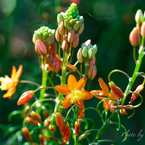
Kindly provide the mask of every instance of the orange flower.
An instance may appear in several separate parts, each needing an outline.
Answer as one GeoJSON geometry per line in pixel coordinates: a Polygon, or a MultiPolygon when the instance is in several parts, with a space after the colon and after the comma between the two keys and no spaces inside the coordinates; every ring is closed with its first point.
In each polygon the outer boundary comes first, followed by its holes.
{"type": "Polygon", "coordinates": [[[63,101],[63,108],[68,108],[72,103],[76,103],[76,104],[79,108],[84,109],[84,107],[83,100],[87,100],[92,98],[93,96],[90,92],[83,90],[84,85],[85,86],[87,79],[86,77],[85,77],[81,79],[77,82],[76,78],[72,75],[69,75],[68,80],[68,84],[67,86],[59,85],[55,86],[55,89],[59,92],[65,95],[66,95],[66,96],[63,101]]]}
{"type": "MultiPolygon", "coordinates": [[[[100,78],[99,79],[98,78],[99,84],[102,90],[94,90],[89,93],[93,93],[91,94],[95,95],[96,98],[101,99],[109,98],[113,99],[118,100],[118,97],[111,91],[109,94],[109,89],[105,82],[104,82],[102,78],[100,78]]],[[[108,100],[104,100],[103,102],[103,106],[106,111],[108,111],[109,108],[112,113],[114,110],[112,107],[112,104],[116,103],[118,101],[108,100]]]]}
{"type": "Polygon", "coordinates": [[[8,96],[9,100],[14,93],[15,93],[16,89],[16,87],[19,81],[19,77],[21,76],[22,70],[22,65],[20,65],[18,71],[16,71],[16,67],[14,66],[13,65],[11,76],[11,78],[10,78],[7,76],[6,75],[4,79],[4,77],[0,77],[1,86],[0,87],[1,90],[8,90],[3,96],[3,98],[7,98],[8,96]]]}

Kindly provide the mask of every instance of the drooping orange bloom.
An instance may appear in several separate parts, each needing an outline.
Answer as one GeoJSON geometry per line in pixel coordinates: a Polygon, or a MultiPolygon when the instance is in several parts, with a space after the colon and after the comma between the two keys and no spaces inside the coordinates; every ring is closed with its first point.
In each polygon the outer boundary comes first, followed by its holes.
{"type": "Polygon", "coordinates": [[[72,75],[69,75],[67,82],[68,84],[67,86],[59,85],[55,86],[55,89],[59,92],[65,95],[66,95],[66,96],[63,101],[63,108],[67,108],[73,103],[75,103],[79,108],[84,109],[84,107],[83,100],[87,100],[92,98],[93,96],[94,95],[89,92],[84,90],[83,89],[84,85],[85,86],[87,79],[86,77],[85,77],[81,79],[77,82],[76,78],[72,75]]]}
{"type": "Polygon", "coordinates": [[[16,67],[14,66],[13,65],[11,76],[11,78],[10,78],[6,75],[4,79],[4,77],[0,77],[1,86],[0,87],[1,90],[8,90],[3,96],[3,98],[9,98],[9,100],[14,93],[15,93],[16,89],[16,87],[19,81],[19,77],[21,76],[22,70],[22,65],[20,65],[18,71],[16,71],[16,67]]]}
{"type": "Polygon", "coordinates": [[[93,93],[91,94],[95,95],[95,97],[99,99],[103,99],[108,98],[114,99],[117,101],[111,100],[104,100],[103,102],[103,106],[106,111],[108,111],[109,108],[112,113],[114,110],[112,107],[113,104],[116,103],[117,103],[118,97],[111,91],[109,94],[109,89],[105,82],[104,82],[102,78],[100,78],[98,79],[99,83],[99,84],[102,90],[94,90],[89,93],[93,93]]]}

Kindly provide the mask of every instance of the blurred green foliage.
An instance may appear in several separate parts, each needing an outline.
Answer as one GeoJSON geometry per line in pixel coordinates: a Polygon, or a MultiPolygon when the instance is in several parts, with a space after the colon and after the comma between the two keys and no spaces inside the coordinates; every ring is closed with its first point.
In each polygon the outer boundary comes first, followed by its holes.
{"type": "MultiPolygon", "coordinates": [[[[85,27],[84,32],[80,36],[80,44],[84,42],[88,39],[92,39],[92,44],[97,44],[98,50],[96,57],[97,75],[93,81],[92,81],[90,90],[99,89],[98,80],[99,77],[103,78],[106,83],[109,72],[114,69],[121,69],[130,75],[132,75],[135,64],[133,60],[133,50],[129,42],[129,34],[135,25],[134,16],[137,10],[140,9],[145,10],[145,4],[144,0],[81,0],[78,8],[81,16],[83,15],[85,22],[84,21],[85,27]]],[[[38,63],[38,57],[35,53],[32,38],[33,32],[41,26],[47,26],[53,29],[57,28],[56,15],[61,11],[65,11],[69,4],[70,0],[0,0],[0,76],[4,76],[6,74],[10,76],[12,67],[14,65],[18,68],[19,64],[23,64],[23,72],[20,79],[25,79],[40,83],[41,83],[41,70],[38,63]]],[[[121,134],[125,131],[122,128],[118,133],[116,130],[117,126],[110,125],[104,133],[101,139],[111,139],[115,141],[117,145],[126,145],[130,144],[135,145],[137,144],[144,145],[145,139],[145,118],[144,114],[145,106],[145,102],[141,107],[137,108],[134,116],[130,120],[125,116],[121,116],[121,123],[132,133],[137,135],[134,137],[130,137],[124,142],[122,142],[124,136],[121,134]],[[141,141],[136,140],[140,137],[138,135],[141,130],[144,135],[141,141]]],[[[22,106],[17,106],[16,103],[20,95],[27,90],[34,89],[32,85],[21,84],[17,86],[17,90],[10,100],[2,98],[4,92],[0,91],[0,124],[12,126],[13,125],[20,125],[22,121],[19,116],[15,116],[10,123],[7,117],[10,112],[17,109],[22,109],[22,106]]],[[[113,81],[124,91],[127,84],[127,79],[122,75],[116,73],[111,76],[113,81]]],[[[93,112],[86,111],[86,117],[94,119],[96,123],[96,127],[101,127],[101,122],[98,115],[93,112]]],[[[87,106],[96,106],[98,100],[94,98],[85,103],[87,106]]],[[[0,129],[0,140],[1,144],[5,144],[7,137],[2,135],[4,130],[0,129]]],[[[134,90],[142,81],[142,78],[138,78],[135,85],[133,86],[134,90]]],[[[145,65],[143,64],[140,71],[145,71],[145,65]]],[[[143,91],[141,95],[145,96],[145,91],[143,91]]],[[[78,49],[76,47],[75,52],[76,53],[78,49]]],[[[90,136],[88,137],[92,138],[95,136],[90,136]]],[[[128,114],[132,113],[130,110],[128,114]]]]}

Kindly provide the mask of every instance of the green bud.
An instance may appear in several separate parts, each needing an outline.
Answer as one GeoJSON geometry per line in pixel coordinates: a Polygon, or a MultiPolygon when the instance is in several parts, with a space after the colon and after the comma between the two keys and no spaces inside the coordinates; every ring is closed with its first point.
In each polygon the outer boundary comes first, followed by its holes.
{"type": "Polygon", "coordinates": [[[57,20],[58,24],[59,24],[64,21],[63,13],[59,13],[57,16],[57,20]]]}
{"type": "Polygon", "coordinates": [[[88,51],[86,47],[83,47],[82,54],[82,56],[86,58],[88,55],[88,51]]]}
{"type": "Polygon", "coordinates": [[[93,45],[93,49],[95,50],[95,55],[97,52],[97,45],[95,45],[97,44],[93,45]]]}
{"type": "Polygon", "coordinates": [[[68,20],[66,18],[64,21],[64,25],[66,29],[68,29],[70,25],[68,20]]]}
{"type": "Polygon", "coordinates": [[[73,27],[76,22],[76,20],[75,19],[71,19],[70,21],[70,25],[73,27]]]}
{"type": "Polygon", "coordinates": [[[91,59],[92,60],[95,55],[95,50],[92,46],[92,48],[88,50],[88,55],[89,59],[91,59]]]}
{"type": "Polygon", "coordinates": [[[82,43],[81,48],[86,47],[87,47],[85,43],[82,43]]]}
{"type": "Polygon", "coordinates": [[[142,11],[140,10],[141,9],[137,10],[135,17],[135,19],[136,23],[140,23],[138,24],[142,23],[143,17],[142,11]]]}
{"type": "Polygon", "coordinates": [[[87,48],[88,48],[88,50],[92,48],[93,47],[92,44],[89,44],[87,48]]]}
{"type": "Polygon", "coordinates": [[[81,26],[81,22],[80,21],[76,21],[76,22],[73,27],[74,31],[77,32],[81,26]]]}

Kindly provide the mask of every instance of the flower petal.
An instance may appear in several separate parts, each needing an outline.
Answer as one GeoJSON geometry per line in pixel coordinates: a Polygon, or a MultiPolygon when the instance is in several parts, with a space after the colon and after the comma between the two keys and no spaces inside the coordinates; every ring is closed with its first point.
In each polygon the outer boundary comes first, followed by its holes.
{"type": "Polygon", "coordinates": [[[71,92],[70,91],[68,87],[69,86],[58,85],[56,86],[55,87],[55,88],[58,92],[62,94],[67,95],[71,92]]]}
{"type": "Polygon", "coordinates": [[[101,99],[105,99],[107,97],[105,92],[101,90],[93,90],[89,92],[92,93],[96,98],[101,99]]]}
{"type": "Polygon", "coordinates": [[[85,84],[86,84],[87,78],[88,77],[85,77],[81,79],[77,82],[77,84],[75,88],[77,90],[82,90],[85,84]]]}
{"type": "Polygon", "coordinates": [[[109,90],[108,87],[105,82],[104,82],[102,78],[99,78],[99,80],[98,78],[99,84],[102,90],[108,95],[109,94],[109,90]]]}
{"type": "Polygon", "coordinates": [[[9,100],[14,93],[15,93],[16,89],[16,87],[14,85],[13,87],[9,88],[7,92],[3,95],[3,98],[9,98],[9,100]]]}
{"type": "Polygon", "coordinates": [[[16,68],[17,67],[13,66],[11,75],[11,79],[14,80],[15,80],[16,74],[16,68]]]}
{"type": "Polygon", "coordinates": [[[63,101],[62,107],[65,109],[69,107],[71,104],[70,100],[72,99],[68,98],[68,96],[66,96],[63,101]]]}
{"type": "Polygon", "coordinates": [[[104,100],[103,102],[103,106],[106,111],[108,112],[109,106],[108,104],[108,100],[104,100]]]}
{"type": "Polygon", "coordinates": [[[24,66],[20,65],[19,68],[16,73],[16,76],[19,80],[20,75],[21,77],[23,67],[24,66]]]}
{"type": "Polygon", "coordinates": [[[69,75],[68,80],[67,84],[68,82],[68,87],[71,91],[75,89],[77,82],[76,78],[72,75],[69,75]]]}
{"type": "Polygon", "coordinates": [[[76,105],[81,109],[84,109],[85,108],[82,100],[78,100],[80,101],[75,101],[76,105]]]}
{"type": "Polygon", "coordinates": [[[83,100],[87,100],[92,98],[93,97],[93,93],[92,95],[91,93],[87,91],[83,91],[82,93],[83,97],[83,100]]]}

